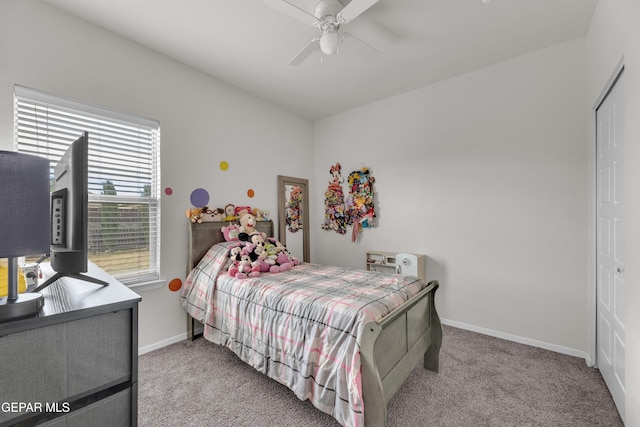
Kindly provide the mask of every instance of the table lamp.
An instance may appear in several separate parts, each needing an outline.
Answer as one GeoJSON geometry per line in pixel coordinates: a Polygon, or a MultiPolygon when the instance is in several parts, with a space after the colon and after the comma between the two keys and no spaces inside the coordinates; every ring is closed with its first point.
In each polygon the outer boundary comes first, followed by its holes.
{"type": "Polygon", "coordinates": [[[0,297],[0,322],[7,321],[37,314],[44,305],[44,299],[40,293],[18,293],[18,267],[17,258],[22,256],[48,254],[50,249],[50,218],[49,207],[50,201],[49,160],[42,157],[7,151],[0,151],[0,258],[8,258],[7,297],[0,297]]]}

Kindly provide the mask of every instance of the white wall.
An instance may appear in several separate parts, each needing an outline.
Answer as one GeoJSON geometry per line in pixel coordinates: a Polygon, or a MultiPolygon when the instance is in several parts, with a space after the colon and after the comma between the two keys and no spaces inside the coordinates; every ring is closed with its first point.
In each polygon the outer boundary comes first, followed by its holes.
{"type": "MultiPolygon", "coordinates": [[[[276,174],[311,178],[312,261],[362,267],[366,249],[421,252],[428,255],[428,276],[442,281],[437,302],[442,318],[573,351],[589,353],[593,334],[592,220],[592,106],[623,54],[626,66],[627,162],[639,163],[640,151],[640,109],[640,1],[599,1],[587,40],[578,39],[329,118],[313,124],[242,91],[33,0],[1,0],[0,5],[0,149],[12,149],[12,90],[16,83],[162,121],[162,186],[174,188],[174,194],[162,198],[162,274],[165,279],[184,278],[186,227],[184,215],[192,188],[203,187],[210,191],[213,204],[246,203],[270,209],[275,218],[276,174]],[[378,228],[365,231],[359,243],[320,229],[324,191],[329,179],[329,166],[340,160],[345,174],[366,164],[376,178],[378,228]],[[280,162],[281,154],[294,151],[300,162],[280,162]],[[217,167],[219,160],[228,160],[232,168],[224,174],[217,167]],[[245,197],[248,186],[257,190],[255,199],[245,197]]],[[[184,317],[176,294],[164,288],[141,293],[140,346],[149,348],[185,334],[184,317]]],[[[640,265],[627,263],[627,426],[640,425],[640,301],[640,265]]],[[[640,252],[640,169],[626,168],[627,260],[638,259],[640,252]]]]}
{"type": "MultiPolygon", "coordinates": [[[[620,63],[624,63],[625,69],[625,253],[626,258],[625,273],[626,368],[625,373],[626,398],[625,407],[625,425],[630,426],[640,426],[640,310],[640,289],[637,285],[640,281],[640,266],[637,261],[640,257],[640,170],[640,122],[640,38],[640,3],[636,0],[599,1],[592,20],[587,39],[588,65],[588,76],[587,101],[590,108],[589,116],[590,148],[594,143],[594,105],[602,96],[602,91],[610,84],[610,80],[620,63]]],[[[594,282],[593,273],[589,281],[594,282]]],[[[593,172],[593,162],[589,169],[593,172]]]]}
{"type": "Polygon", "coordinates": [[[365,164],[376,178],[378,227],[365,231],[358,243],[312,224],[315,261],[363,268],[365,250],[407,251],[427,254],[427,279],[438,279],[442,285],[436,298],[440,316],[451,322],[567,352],[585,356],[588,348],[587,211],[588,184],[587,180],[586,67],[585,40],[580,38],[315,122],[315,196],[311,210],[323,211],[323,192],[329,182],[329,166],[341,161],[344,176],[365,164]]]}
{"type": "MultiPolygon", "coordinates": [[[[184,211],[191,206],[189,197],[192,190],[199,187],[207,189],[213,206],[223,206],[228,203],[247,204],[269,210],[276,219],[276,190],[278,174],[308,178],[313,166],[312,159],[313,129],[310,121],[276,107],[235,87],[184,66],[168,58],[59,11],[44,3],[31,0],[1,0],[0,5],[0,149],[13,149],[13,86],[18,84],[118,110],[156,119],[161,123],[162,188],[173,187],[173,196],[162,195],[162,277],[168,281],[174,278],[184,279],[186,274],[187,222],[184,211]],[[297,162],[285,161],[282,153],[296,153],[297,162]],[[223,173],[218,166],[221,160],[229,161],[230,169],[223,173]],[[252,200],[247,195],[247,188],[254,188],[255,196],[252,200]]],[[[179,294],[170,291],[164,284],[160,289],[141,292],[139,345],[143,349],[184,337],[186,328],[185,314],[179,304],[179,294]]]]}

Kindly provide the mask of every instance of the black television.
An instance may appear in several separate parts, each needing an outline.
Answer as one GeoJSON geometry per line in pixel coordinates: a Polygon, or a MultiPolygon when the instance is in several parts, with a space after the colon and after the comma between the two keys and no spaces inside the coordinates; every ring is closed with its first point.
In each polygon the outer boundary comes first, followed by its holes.
{"type": "Polygon", "coordinates": [[[107,286],[107,282],[82,274],[88,272],[88,188],[89,160],[89,133],[84,131],[81,136],[71,144],[54,167],[53,180],[51,196],[51,233],[50,256],[51,266],[55,274],[34,290],[39,291],[62,277],[70,277],[107,286]]]}

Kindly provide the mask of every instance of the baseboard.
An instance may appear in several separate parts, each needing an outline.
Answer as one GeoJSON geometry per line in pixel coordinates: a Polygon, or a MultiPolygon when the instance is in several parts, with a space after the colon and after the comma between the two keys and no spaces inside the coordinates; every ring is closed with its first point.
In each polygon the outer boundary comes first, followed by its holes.
{"type": "Polygon", "coordinates": [[[142,347],[138,347],[138,354],[139,356],[144,354],[164,347],[187,339],[187,335],[186,332],[170,338],[142,347]]]}
{"type": "Polygon", "coordinates": [[[552,351],[559,353],[582,358],[585,360],[588,366],[593,366],[591,359],[586,352],[570,348],[518,336],[505,333],[460,322],[445,319],[441,319],[442,324],[498,338],[519,343],[552,351]]]}
{"type": "MultiPolygon", "coordinates": [[[[586,362],[588,366],[594,366],[594,363],[586,352],[531,339],[518,336],[455,321],[445,319],[441,319],[442,324],[498,338],[548,350],[576,357],[583,358],[586,362]]],[[[186,332],[176,336],[142,347],[138,348],[138,356],[150,352],[178,342],[187,339],[186,332]]]]}

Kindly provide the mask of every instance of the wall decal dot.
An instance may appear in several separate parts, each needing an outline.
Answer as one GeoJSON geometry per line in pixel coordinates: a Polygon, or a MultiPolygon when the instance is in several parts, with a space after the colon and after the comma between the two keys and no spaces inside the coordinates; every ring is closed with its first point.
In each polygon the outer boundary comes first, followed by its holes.
{"type": "Polygon", "coordinates": [[[182,285],[182,280],[178,278],[175,278],[169,282],[168,287],[172,292],[175,292],[181,289],[182,285]]]}
{"type": "Polygon", "coordinates": [[[253,189],[249,189],[247,192],[247,196],[250,198],[253,198],[255,195],[255,193],[253,189]]]}
{"type": "Polygon", "coordinates": [[[170,187],[166,187],[165,190],[164,189],[166,195],[172,195],[173,193],[173,189],[170,187]]]}
{"type": "Polygon", "coordinates": [[[209,194],[206,190],[201,188],[196,188],[198,189],[193,190],[190,197],[191,204],[195,207],[199,207],[199,208],[207,206],[209,199],[209,194]]]}
{"type": "Polygon", "coordinates": [[[219,165],[219,166],[222,171],[224,171],[228,170],[229,165],[227,161],[221,161],[219,165]]]}

